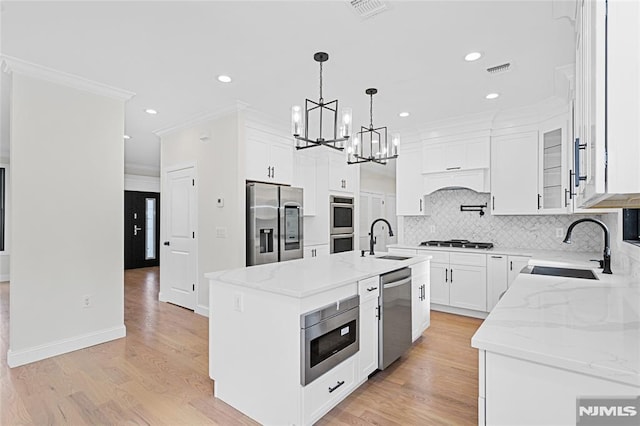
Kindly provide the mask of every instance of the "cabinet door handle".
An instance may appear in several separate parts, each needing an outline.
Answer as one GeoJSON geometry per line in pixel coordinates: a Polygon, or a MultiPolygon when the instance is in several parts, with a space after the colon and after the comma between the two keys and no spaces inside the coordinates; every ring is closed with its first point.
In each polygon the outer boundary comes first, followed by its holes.
{"type": "Polygon", "coordinates": [[[377,306],[376,305],[375,312],[376,310],[375,315],[376,318],[380,319],[379,314],[379,308],[381,307],[377,306]]]}
{"type": "Polygon", "coordinates": [[[450,274],[450,283],[453,283],[453,269],[451,269],[450,274]]]}
{"type": "Polygon", "coordinates": [[[272,172],[271,173],[271,177],[274,178],[275,176],[275,166],[272,166],[271,168],[272,172]]]}
{"type": "Polygon", "coordinates": [[[513,271],[513,263],[514,262],[510,261],[510,271],[513,271]]]}
{"type": "Polygon", "coordinates": [[[340,387],[346,382],[344,381],[338,381],[336,386],[328,388],[329,392],[330,393],[331,393],[340,387]]]}
{"type": "Polygon", "coordinates": [[[377,290],[379,288],[377,287],[370,287],[366,289],[366,290],[370,292],[373,291],[377,290]]]}
{"type": "Polygon", "coordinates": [[[448,268],[446,268],[445,271],[445,283],[448,282],[448,268]]]}
{"type": "Polygon", "coordinates": [[[580,175],[580,150],[586,150],[587,145],[586,143],[580,144],[580,138],[576,138],[574,142],[574,159],[575,181],[575,187],[579,187],[581,181],[587,181],[587,175],[583,176],[580,175]]]}
{"type": "Polygon", "coordinates": [[[495,210],[495,196],[492,196],[492,210],[495,210]]]}
{"type": "Polygon", "coordinates": [[[271,175],[271,168],[272,167],[268,166],[268,173],[267,175],[270,179],[271,175]]]}
{"type": "Polygon", "coordinates": [[[421,198],[419,201],[419,211],[422,212],[423,210],[423,201],[421,198]]]}
{"type": "Polygon", "coordinates": [[[539,211],[541,208],[541,202],[542,198],[541,194],[538,194],[537,197],[537,207],[539,211]]]}

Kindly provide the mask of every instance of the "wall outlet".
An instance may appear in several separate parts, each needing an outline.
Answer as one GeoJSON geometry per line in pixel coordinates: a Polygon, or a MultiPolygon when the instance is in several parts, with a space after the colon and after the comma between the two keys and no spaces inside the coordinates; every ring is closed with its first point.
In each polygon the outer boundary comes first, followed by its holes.
{"type": "Polygon", "coordinates": [[[241,293],[234,293],[233,298],[233,306],[235,311],[242,312],[244,311],[244,305],[243,294],[241,293]]]}
{"type": "Polygon", "coordinates": [[[429,228],[429,232],[433,234],[434,232],[435,234],[436,229],[435,225],[430,225],[429,228]]]}
{"type": "Polygon", "coordinates": [[[216,199],[216,203],[217,207],[224,207],[224,198],[221,197],[216,199]]]}
{"type": "Polygon", "coordinates": [[[556,228],[555,231],[555,236],[558,238],[563,238],[564,236],[564,229],[562,228],[556,228]]]}
{"type": "Polygon", "coordinates": [[[91,296],[89,295],[84,295],[82,299],[82,304],[83,308],[87,308],[91,307],[91,296]]]}
{"type": "Polygon", "coordinates": [[[227,228],[225,227],[216,227],[216,238],[227,238],[227,228]]]}

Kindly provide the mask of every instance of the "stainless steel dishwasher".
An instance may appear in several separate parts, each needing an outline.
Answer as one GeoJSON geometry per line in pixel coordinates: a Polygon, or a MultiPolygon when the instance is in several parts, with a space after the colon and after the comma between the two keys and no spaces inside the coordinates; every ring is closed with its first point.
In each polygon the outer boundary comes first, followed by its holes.
{"type": "Polygon", "coordinates": [[[402,268],[380,276],[380,290],[379,303],[381,313],[379,319],[379,369],[382,370],[386,368],[408,350],[412,343],[411,334],[411,272],[410,268],[402,268]]]}

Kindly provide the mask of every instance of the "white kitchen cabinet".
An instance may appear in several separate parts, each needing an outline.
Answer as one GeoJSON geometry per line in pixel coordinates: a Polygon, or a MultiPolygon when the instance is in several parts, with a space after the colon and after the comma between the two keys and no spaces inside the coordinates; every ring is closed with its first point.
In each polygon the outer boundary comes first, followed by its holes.
{"type": "Polygon", "coordinates": [[[409,146],[399,145],[399,155],[396,161],[396,189],[397,215],[402,216],[415,216],[424,214],[424,199],[423,176],[421,172],[422,166],[422,150],[420,145],[409,146]]]}
{"type": "Polygon", "coordinates": [[[360,354],[359,381],[366,380],[370,374],[378,368],[378,347],[379,337],[378,333],[379,311],[379,277],[375,276],[361,281],[359,281],[360,309],[360,354]]]}
{"type": "Polygon", "coordinates": [[[491,311],[495,306],[499,300],[500,296],[505,292],[518,275],[523,268],[528,265],[529,256],[495,254],[497,255],[487,255],[487,311],[491,311]]]}
{"type": "Polygon", "coordinates": [[[303,258],[309,258],[322,256],[329,255],[329,244],[320,244],[314,245],[304,246],[303,251],[303,258]]]}
{"type": "Polygon", "coordinates": [[[293,186],[303,188],[303,212],[304,216],[315,216],[317,212],[317,167],[315,158],[301,153],[302,152],[296,152],[294,156],[293,182],[293,186]]]}
{"type": "Polygon", "coordinates": [[[528,265],[530,257],[528,256],[519,256],[509,255],[507,259],[508,263],[508,277],[507,286],[510,286],[524,267],[528,265]]]}
{"type": "Polygon", "coordinates": [[[428,327],[430,323],[430,275],[429,260],[421,263],[411,266],[412,280],[412,339],[414,341],[419,338],[428,327]]]}
{"type": "Polygon", "coordinates": [[[506,291],[508,287],[508,261],[506,255],[487,255],[487,311],[491,311],[497,303],[502,293],[506,291]]]}
{"type": "Polygon", "coordinates": [[[293,149],[287,138],[264,131],[248,127],[246,130],[246,179],[256,181],[284,184],[291,184],[293,179],[293,149]]]}
{"type": "Polygon", "coordinates": [[[357,190],[358,172],[358,165],[349,165],[344,154],[340,153],[335,154],[331,153],[329,160],[329,190],[331,191],[344,192],[353,194],[357,190]]]}
{"type": "Polygon", "coordinates": [[[432,257],[430,265],[431,303],[434,304],[485,312],[487,307],[487,294],[486,255],[477,253],[434,251],[427,251],[432,257]]]}
{"type": "Polygon", "coordinates": [[[316,422],[334,406],[354,389],[358,383],[357,376],[357,359],[358,355],[356,354],[332,369],[311,383],[302,388],[302,396],[304,419],[304,425],[310,425],[316,422]]]}
{"type": "Polygon", "coordinates": [[[538,214],[540,198],[538,190],[538,131],[532,131],[520,133],[496,136],[491,139],[491,213],[495,215],[538,214]]]}
{"type": "Polygon", "coordinates": [[[462,138],[456,137],[441,143],[434,143],[424,145],[422,153],[422,173],[435,173],[449,171],[455,171],[473,169],[489,168],[490,164],[490,141],[489,137],[462,138]]]}
{"type": "Polygon", "coordinates": [[[613,1],[595,0],[579,2],[576,19],[576,68],[574,138],[574,172],[578,183],[576,203],[578,207],[591,207],[622,206],[624,200],[632,197],[624,194],[640,194],[640,143],[640,122],[637,118],[640,114],[640,27],[640,3],[636,1],[613,1]]]}

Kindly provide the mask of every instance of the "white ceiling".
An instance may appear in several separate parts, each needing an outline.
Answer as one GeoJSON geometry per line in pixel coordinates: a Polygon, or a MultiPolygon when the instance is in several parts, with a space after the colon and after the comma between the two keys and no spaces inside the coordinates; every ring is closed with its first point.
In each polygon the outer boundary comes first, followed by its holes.
{"type": "Polygon", "coordinates": [[[554,68],[574,62],[573,31],[569,19],[554,19],[552,1],[391,1],[389,10],[365,21],[355,14],[346,1],[74,2],[2,2],[1,53],[137,93],[126,106],[126,132],[133,137],[124,143],[127,168],[158,173],[159,165],[159,141],[152,131],[182,123],[196,115],[223,110],[241,101],[287,125],[291,105],[318,98],[318,67],[312,56],[317,51],[327,51],[331,57],[324,67],[324,99],[339,99],[341,105],[353,106],[355,124],[368,124],[368,98],[363,92],[368,86],[380,89],[374,104],[374,124],[404,130],[444,118],[532,104],[554,94],[554,68]],[[490,76],[484,69],[508,61],[513,63],[513,72],[490,76]],[[466,63],[463,55],[476,49],[486,54],[479,62],[466,63]],[[235,81],[226,85],[216,81],[217,74],[230,74],[235,81]],[[490,102],[484,98],[488,92],[500,92],[501,98],[490,102]],[[144,113],[146,107],[160,111],[155,117],[144,113]],[[398,118],[399,111],[411,111],[409,118],[398,118]]]}

